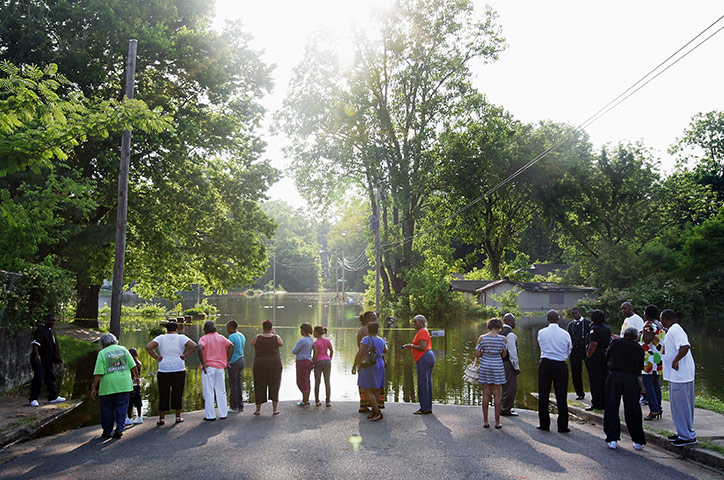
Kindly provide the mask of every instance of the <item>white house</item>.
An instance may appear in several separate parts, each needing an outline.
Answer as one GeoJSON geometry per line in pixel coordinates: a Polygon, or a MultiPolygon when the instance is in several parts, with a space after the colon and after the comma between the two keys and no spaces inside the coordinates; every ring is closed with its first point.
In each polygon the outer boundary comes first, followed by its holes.
{"type": "Polygon", "coordinates": [[[575,305],[578,300],[585,298],[595,298],[596,288],[560,285],[552,282],[516,282],[506,278],[494,281],[477,289],[478,301],[485,306],[499,307],[499,303],[492,297],[515,288],[520,291],[517,300],[519,308],[523,311],[546,311],[552,309],[570,308],[575,305]]]}

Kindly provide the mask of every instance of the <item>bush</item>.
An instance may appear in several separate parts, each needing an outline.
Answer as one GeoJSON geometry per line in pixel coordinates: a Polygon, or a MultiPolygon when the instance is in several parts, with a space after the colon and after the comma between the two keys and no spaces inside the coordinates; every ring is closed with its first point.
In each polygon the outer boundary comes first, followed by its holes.
{"type": "Polygon", "coordinates": [[[2,314],[0,321],[12,332],[33,327],[41,323],[45,314],[52,313],[62,317],[62,308],[71,302],[74,296],[74,291],[72,287],[72,277],[70,272],[56,266],[55,265],[31,265],[22,271],[22,278],[15,280],[12,290],[7,289],[10,283],[10,277],[7,272],[0,271],[0,310],[2,314]]]}
{"type": "Polygon", "coordinates": [[[204,313],[208,316],[212,316],[217,314],[218,310],[216,306],[212,304],[208,303],[207,299],[203,299],[201,303],[197,303],[194,307],[184,310],[184,315],[196,315],[204,313]]]}

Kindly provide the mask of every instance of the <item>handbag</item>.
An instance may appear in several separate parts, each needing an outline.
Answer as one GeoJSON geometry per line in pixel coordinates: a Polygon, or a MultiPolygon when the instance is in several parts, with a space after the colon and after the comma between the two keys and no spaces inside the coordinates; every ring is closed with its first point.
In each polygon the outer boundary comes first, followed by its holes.
{"type": "Polygon", "coordinates": [[[360,367],[366,368],[367,367],[371,367],[375,365],[377,361],[377,351],[374,345],[374,341],[369,337],[365,338],[370,338],[371,344],[364,344],[367,348],[365,352],[363,353],[359,363],[360,367]]]}
{"type": "Polygon", "coordinates": [[[468,383],[475,384],[479,384],[478,378],[479,366],[477,357],[473,362],[465,367],[463,375],[463,380],[468,383]]]}

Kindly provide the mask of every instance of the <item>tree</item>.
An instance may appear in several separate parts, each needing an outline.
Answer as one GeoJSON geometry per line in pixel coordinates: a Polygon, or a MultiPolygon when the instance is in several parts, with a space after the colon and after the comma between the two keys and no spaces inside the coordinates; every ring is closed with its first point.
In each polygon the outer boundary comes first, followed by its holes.
{"type": "Polygon", "coordinates": [[[679,164],[680,170],[686,170],[687,166],[692,166],[692,173],[699,183],[703,185],[710,185],[718,195],[720,200],[724,200],[724,112],[718,111],[712,111],[707,113],[700,113],[694,116],[684,134],[670,150],[671,154],[679,154],[679,164]]]}
{"type": "Polygon", "coordinates": [[[294,210],[288,203],[281,201],[268,201],[262,205],[262,209],[277,225],[275,234],[273,238],[267,238],[269,255],[269,267],[262,277],[256,280],[256,284],[263,287],[273,280],[273,268],[272,262],[276,262],[276,287],[295,292],[313,292],[318,290],[320,277],[320,249],[317,239],[317,222],[299,210],[294,210]]]}
{"type": "MultiPolygon", "coordinates": [[[[278,173],[265,161],[260,160],[264,145],[257,132],[263,112],[258,100],[271,86],[269,71],[238,25],[230,25],[221,33],[211,30],[212,6],[204,0],[142,1],[66,0],[45,4],[23,0],[7,0],[0,5],[0,57],[19,63],[60,63],[73,86],[92,98],[121,99],[128,38],[138,38],[137,96],[153,108],[161,107],[174,118],[175,133],[134,133],[130,179],[128,243],[126,278],[140,281],[137,288],[147,294],[169,295],[196,282],[209,289],[223,289],[248,283],[267,267],[263,237],[272,235],[273,225],[257,206],[278,173]]],[[[91,319],[97,317],[97,296],[102,280],[109,276],[114,238],[117,166],[119,135],[106,138],[95,138],[74,148],[57,175],[80,175],[95,182],[94,199],[98,204],[88,216],[72,210],[63,213],[69,230],[65,240],[45,248],[57,256],[61,265],[75,274],[79,300],[77,315],[91,319]]]]}
{"type": "Polygon", "coordinates": [[[471,62],[475,59],[486,61],[494,60],[503,46],[503,39],[495,22],[495,14],[488,8],[478,17],[471,1],[408,0],[398,2],[377,20],[378,30],[366,34],[359,32],[353,37],[354,57],[349,68],[342,68],[340,54],[329,45],[341,45],[319,35],[312,39],[301,64],[295,69],[289,94],[280,117],[281,125],[291,139],[289,147],[297,183],[306,198],[328,203],[353,182],[365,191],[373,211],[381,220],[383,243],[390,247],[384,255],[382,276],[385,293],[401,294],[406,283],[406,276],[413,264],[413,246],[410,240],[417,232],[417,221],[421,218],[426,200],[432,191],[436,158],[432,154],[446,119],[459,113],[473,90],[469,83],[471,62]],[[382,190],[382,205],[377,205],[374,189],[379,183],[382,190]]]}

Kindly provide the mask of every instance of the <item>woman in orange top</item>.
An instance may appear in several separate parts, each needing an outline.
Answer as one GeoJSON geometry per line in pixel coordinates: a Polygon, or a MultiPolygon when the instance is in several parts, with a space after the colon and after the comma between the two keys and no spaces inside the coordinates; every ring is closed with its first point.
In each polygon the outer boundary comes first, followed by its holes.
{"type": "Polygon", "coordinates": [[[418,330],[412,343],[404,345],[403,347],[412,351],[413,358],[416,364],[418,384],[418,395],[420,404],[420,408],[412,413],[417,414],[432,414],[432,373],[435,363],[436,358],[431,348],[431,337],[427,328],[427,319],[422,315],[416,315],[413,319],[413,326],[418,330]]]}

